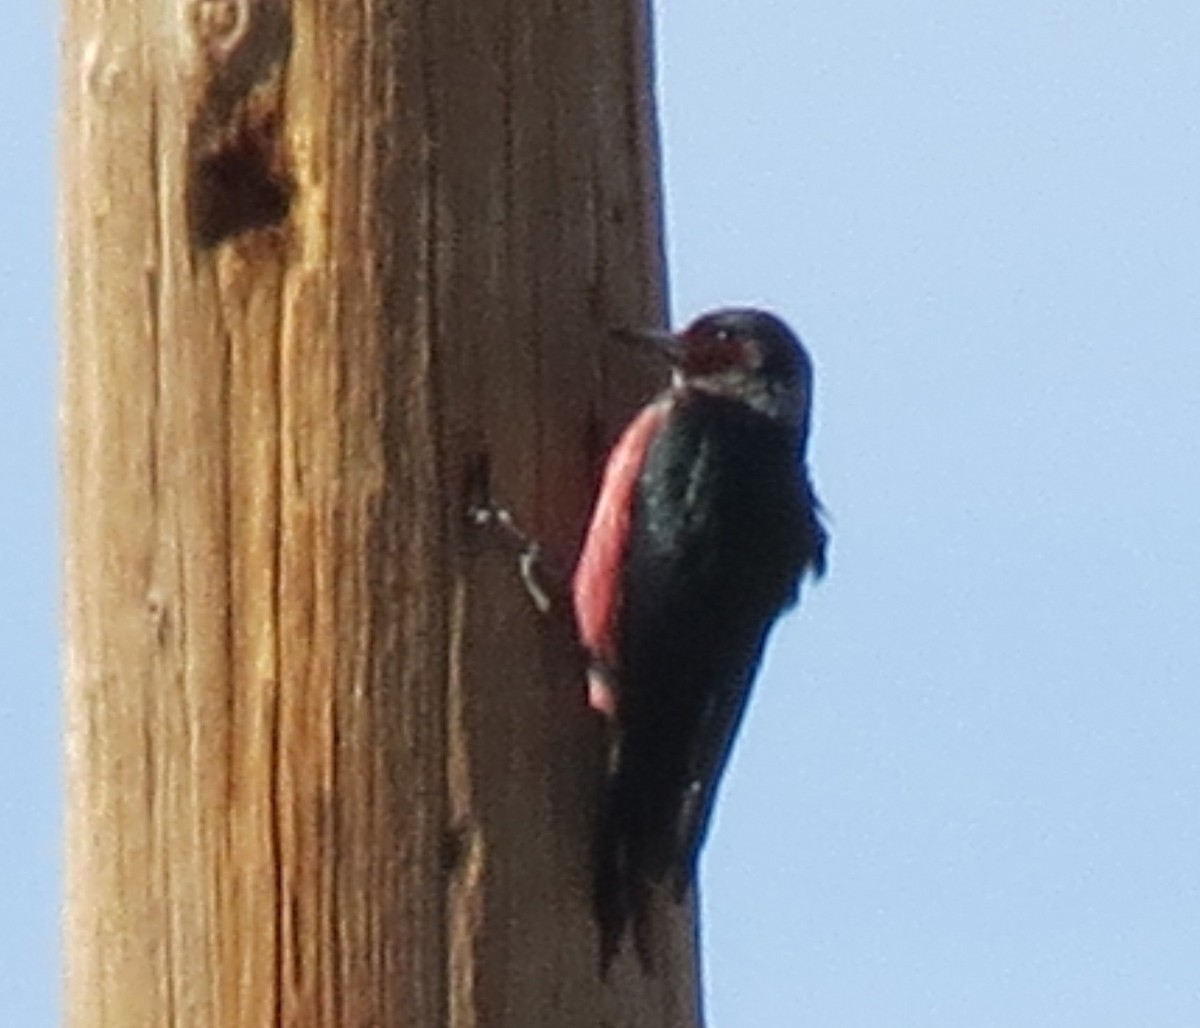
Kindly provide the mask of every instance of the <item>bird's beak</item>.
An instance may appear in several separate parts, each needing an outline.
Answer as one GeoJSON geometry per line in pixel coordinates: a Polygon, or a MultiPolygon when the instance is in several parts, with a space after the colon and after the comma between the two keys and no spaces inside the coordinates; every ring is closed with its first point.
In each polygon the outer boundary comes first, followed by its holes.
{"type": "Polygon", "coordinates": [[[678,364],[683,354],[683,343],[680,337],[666,330],[617,328],[611,331],[612,337],[623,343],[653,352],[663,357],[674,366],[678,364]]]}

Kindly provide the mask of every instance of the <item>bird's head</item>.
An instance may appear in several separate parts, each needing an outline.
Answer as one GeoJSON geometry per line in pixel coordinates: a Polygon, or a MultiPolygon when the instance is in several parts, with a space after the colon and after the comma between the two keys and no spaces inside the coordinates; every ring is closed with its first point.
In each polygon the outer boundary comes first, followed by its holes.
{"type": "Polygon", "coordinates": [[[739,400],[770,416],[804,428],[807,424],[812,390],[812,363],[800,340],[782,320],[767,312],[752,308],[725,308],[703,314],[678,333],[655,331],[619,332],[622,338],[651,343],[671,362],[674,388],[699,390],[739,400]]]}

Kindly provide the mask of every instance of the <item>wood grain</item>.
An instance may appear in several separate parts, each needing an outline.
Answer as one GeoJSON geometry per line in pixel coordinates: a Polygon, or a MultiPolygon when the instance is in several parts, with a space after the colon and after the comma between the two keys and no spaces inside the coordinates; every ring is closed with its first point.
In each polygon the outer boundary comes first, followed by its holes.
{"type": "Polygon", "coordinates": [[[601,981],[589,904],[588,856],[600,737],[586,710],[565,610],[543,621],[523,594],[511,554],[464,516],[483,478],[566,565],[578,547],[602,449],[648,388],[645,372],[606,340],[610,325],[662,321],[663,289],[648,15],[641,2],[319,0],[67,0],[64,47],[62,178],[67,749],[67,1023],[79,1027],[445,1026],[695,1025],[699,1019],[691,913],[673,913],[658,975],[646,978],[628,955],[601,981]]]}

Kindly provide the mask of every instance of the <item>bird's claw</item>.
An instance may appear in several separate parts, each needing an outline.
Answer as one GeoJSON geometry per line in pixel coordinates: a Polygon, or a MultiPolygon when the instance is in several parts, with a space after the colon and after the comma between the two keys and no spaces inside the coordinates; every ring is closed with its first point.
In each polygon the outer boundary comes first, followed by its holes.
{"type": "Polygon", "coordinates": [[[489,503],[473,505],[468,512],[469,522],[478,527],[496,527],[519,548],[518,567],[522,583],[539,613],[545,615],[550,612],[552,605],[549,594],[539,579],[538,573],[542,560],[542,548],[539,542],[521,528],[509,510],[497,505],[489,503]]]}

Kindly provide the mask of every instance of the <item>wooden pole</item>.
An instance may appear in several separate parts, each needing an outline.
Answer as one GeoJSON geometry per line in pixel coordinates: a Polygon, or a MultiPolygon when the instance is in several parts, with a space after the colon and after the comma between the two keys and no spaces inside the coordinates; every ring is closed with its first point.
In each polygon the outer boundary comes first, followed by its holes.
{"type": "Polygon", "coordinates": [[[602,982],[589,903],[588,866],[598,735],[586,712],[563,618],[541,623],[521,590],[510,553],[468,526],[464,511],[485,480],[566,561],[578,545],[601,451],[648,385],[605,338],[609,325],[661,320],[663,296],[647,16],[642,0],[407,2],[400,0],[66,0],[63,131],[64,373],[68,756],[68,1023],[79,1028],[326,1026],[688,1026],[699,1019],[690,916],[680,914],[653,979],[626,955],[602,982]]]}

